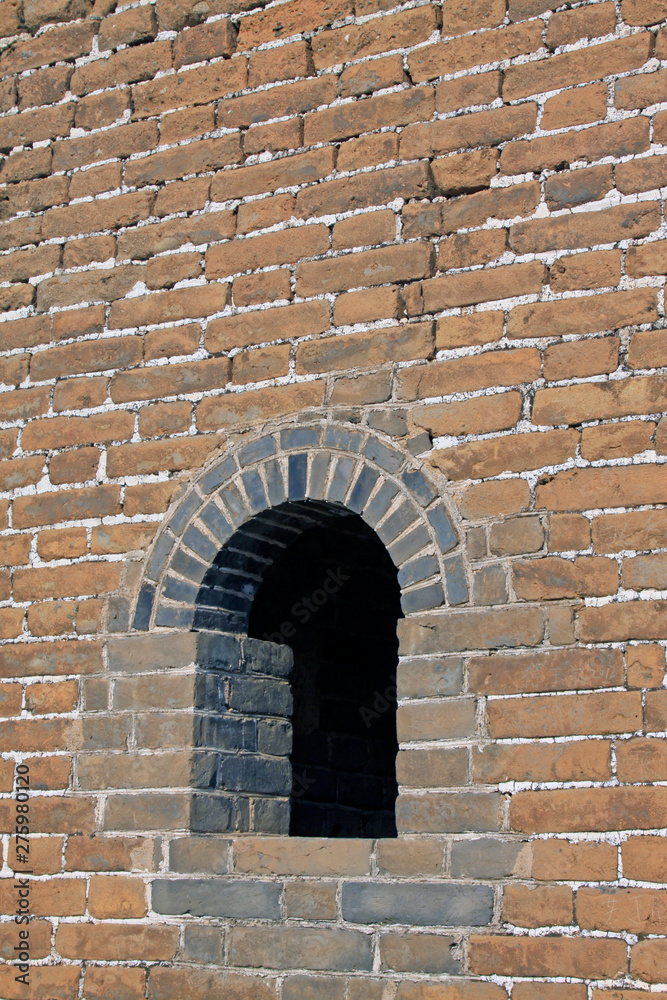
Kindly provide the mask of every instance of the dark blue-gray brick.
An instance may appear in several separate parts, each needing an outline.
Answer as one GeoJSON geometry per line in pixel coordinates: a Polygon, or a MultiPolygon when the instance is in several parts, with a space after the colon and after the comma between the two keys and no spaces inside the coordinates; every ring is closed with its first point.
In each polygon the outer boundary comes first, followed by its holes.
{"type": "Polygon", "coordinates": [[[369,882],[365,883],[344,883],[342,891],[342,910],[344,919],[356,923],[379,924],[404,924],[426,926],[485,926],[491,921],[493,910],[493,890],[489,886],[422,883],[388,883],[369,882]]]}
{"type": "Polygon", "coordinates": [[[278,919],[280,915],[280,904],[281,886],[272,882],[264,882],[253,880],[225,880],[208,878],[200,879],[155,880],[152,887],[152,906],[155,912],[163,914],[190,914],[196,916],[211,916],[241,919],[278,919]]]}

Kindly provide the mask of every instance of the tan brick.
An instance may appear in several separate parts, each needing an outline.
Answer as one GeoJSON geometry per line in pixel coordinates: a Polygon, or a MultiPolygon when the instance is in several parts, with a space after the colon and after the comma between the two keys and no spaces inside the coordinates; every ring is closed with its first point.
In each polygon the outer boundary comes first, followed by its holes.
{"type": "Polygon", "coordinates": [[[500,474],[507,471],[519,472],[550,465],[562,464],[575,455],[579,439],[579,431],[555,431],[541,434],[529,433],[471,442],[432,452],[429,461],[452,479],[479,479],[500,474]]]}
{"type": "Polygon", "coordinates": [[[641,727],[641,697],[639,692],[621,692],[555,696],[551,697],[538,696],[524,699],[494,700],[487,707],[489,722],[489,730],[493,738],[506,738],[510,736],[535,737],[570,735],[583,735],[634,732],[641,727]]]}
{"type": "Polygon", "coordinates": [[[616,185],[619,191],[624,194],[646,191],[665,186],[667,175],[667,156],[652,156],[647,158],[641,158],[635,161],[630,161],[616,165],[615,172],[616,185]]]}
{"type": "Polygon", "coordinates": [[[88,203],[76,204],[62,208],[54,208],[45,214],[42,225],[42,236],[46,239],[72,236],[128,226],[148,217],[150,213],[153,195],[142,192],[137,192],[88,203]]]}
{"type": "Polygon", "coordinates": [[[65,857],[65,870],[70,871],[97,871],[108,872],[139,871],[150,872],[155,870],[154,855],[154,841],[150,837],[95,835],[90,836],[79,836],[68,840],[65,857]]]}
{"type": "Polygon", "coordinates": [[[402,56],[397,54],[363,63],[357,63],[346,68],[341,74],[339,81],[339,92],[341,97],[359,96],[394,86],[404,82],[404,72],[402,56]]]}
{"type": "Polygon", "coordinates": [[[201,330],[198,324],[188,324],[149,332],[144,335],[144,357],[147,361],[165,357],[184,356],[193,354],[198,348],[201,336],[201,330]]]}
{"type": "Polygon", "coordinates": [[[29,451],[68,447],[73,445],[126,440],[132,436],[134,427],[134,415],[127,412],[116,412],[89,415],[85,417],[58,417],[30,422],[23,433],[22,442],[24,450],[29,451]]]}
{"type": "Polygon", "coordinates": [[[140,878],[112,877],[105,875],[95,875],[91,877],[88,898],[88,910],[91,916],[101,919],[128,919],[145,917],[147,911],[146,900],[146,886],[140,878]]]}
{"type": "Polygon", "coordinates": [[[258,274],[243,276],[235,279],[233,283],[233,301],[236,306],[243,306],[252,305],[279,300],[290,300],[292,296],[290,277],[290,272],[287,267],[258,274]]]}
{"type": "Polygon", "coordinates": [[[91,517],[101,517],[120,512],[120,490],[118,486],[104,485],[93,487],[17,498],[13,504],[14,527],[29,527],[91,517]]]}
{"type": "Polygon", "coordinates": [[[147,263],[145,280],[148,288],[153,289],[168,288],[185,279],[198,278],[202,275],[202,269],[203,257],[197,253],[178,253],[152,259],[147,263]]]}
{"type": "Polygon", "coordinates": [[[35,598],[49,598],[106,593],[114,590],[119,586],[122,567],[118,564],[103,564],[96,562],[49,568],[18,569],[14,578],[14,593],[17,600],[31,600],[35,598]]]}
{"type": "Polygon", "coordinates": [[[108,453],[108,475],[115,477],[157,473],[165,470],[174,471],[198,468],[221,445],[216,436],[195,438],[187,436],[111,447],[108,453]]]}
{"type": "Polygon", "coordinates": [[[585,428],[582,433],[582,441],[581,452],[583,457],[592,461],[608,458],[633,455],[653,448],[652,439],[656,424],[650,421],[630,421],[621,423],[585,428]]]}
{"type": "Polygon", "coordinates": [[[588,86],[563,91],[545,101],[541,124],[544,130],[570,127],[597,121],[606,117],[607,111],[607,87],[605,83],[595,83],[588,86]]]}
{"type": "MultiPolygon", "coordinates": [[[[63,267],[67,268],[88,266],[88,264],[108,261],[115,256],[116,242],[114,236],[101,236],[99,237],[86,237],[72,241],[68,241],[63,250],[63,267]]],[[[119,172],[114,164],[94,169],[89,173],[96,174],[103,189],[119,186],[115,175],[119,172]]]]}
{"type": "Polygon", "coordinates": [[[289,344],[275,346],[244,351],[234,356],[233,361],[231,382],[238,384],[247,384],[276,378],[288,374],[291,348],[289,344]]]}
{"type": "MultiPolygon", "coordinates": [[[[226,165],[240,162],[242,158],[240,143],[238,134],[229,134],[216,139],[208,139],[190,143],[184,147],[180,146],[139,159],[129,161],[125,167],[124,178],[126,186],[137,186],[175,179],[191,173],[203,173],[226,165]]],[[[173,80],[175,77],[166,77],[162,79],[173,80]]]]}
{"type": "MultiPolygon", "coordinates": [[[[512,781],[554,782],[569,781],[607,781],[611,775],[611,761],[610,744],[605,740],[553,744],[533,743],[522,745],[495,744],[473,749],[473,777],[476,782],[489,783],[512,781]]],[[[553,873],[546,878],[559,878],[572,876],[553,873]]]]}
{"type": "Polygon", "coordinates": [[[454,80],[439,83],[436,87],[436,112],[443,113],[457,111],[467,107],[492,104],[500,94],[501,80],[501,73],[496,71],[460,77],[454,80]]]}
{"type": "Polygon", "coordinates": [[[627,682],[629,687],[640,687],[648,688],[661,686],[665,675],[665,653],[662,647],[658,645],[643,644],[636,646],[629,646],[626,650],[627,674],[627,682]]]}
{"type": "Polygon", "coordinates": [[[204,431],[240,424],[249,424],[256,421],[321,405],[324,392],[324,385],[320,380],[248,391],[241,397],[237,394],[227,394],[203,400],[198,406],[197,417],[197,427],[204,431]]]}
{"type": "Polygon", "coordinates": [[[283,46],[251,53],[249,59],[248,86],[254,89],[268,83],[290,80],[310,75],[312,57],[306,42],[301,40],[283,46]]]}
{"type": "Polygon", "coordinates": [[[662,407],[659,401],[663,393],[663,375],[651,376],[642,376],[615,381],[574,385],[558,388],[550,388],[537,391],[533,408],[533,419],[536,424],[549,424],[578,423],[585,420],[610,418],[649,413],[659,413],[662,407]]]}
{"type": "Polygon", "coordinates": [[[240,49],[253,48],[266,41],[288,37],[292,35],[325,27],[334,21],[351,13],[353,7],[345,0],[334,0],[324,8],[304,0],[293,0],[286,8],[284,12],[279,13],[275,10],[259,11],[243,19],[237,45],[240,49]]]}
{"type": "MultiPolygon", "coordinates": [[[[177,70],[184,65],[210,60],[220,56],[230,57],[234,51],[235,41],[235,32],[230,19],[226,18],[206,24],[191,27],[179,33],[174,42],[174,65],[177,70]]],[[[251,79],[250,86],[256,86],[251,79]]]]}
{"type": "Polygon", "coordinates": [[[310,302],[221,318],[208,323],[205,339],[205,347],[213,353],[237,347],[243,347],[272,340],[296,336],[307,336],[324,332],[329,326],[329,305],[324,302],[310,302]]]}
{"type": "Polygon", "coordinates": [[[622,0],[621,9],[623,20],[630,25],[646,25],[653,24],[667,16],[667,6],[664,0],[657,0],[657,2],[651,2],[651,0],[622,0]]]}
{"type": "Polygon", "coordinates": [[[252,201],[240,205],[237,214],[237,233],[246,234],[255,230],[264,229],[291,218],[294,214],[295,198],[290,194],[281,194],[271,197],[252,201]]]}
{"type": "Polygon", "coordinates": [[[620,206],[596,212],[580,213],[552,219],[535,220],[514,225],[510,228],[510,244],[519,253],[543,252],[549,250],[591,246],[603,243],[611,243],[628,238],[646,236],[659,226],[655,205],[640,202],[638,206],[620,206]]]}
{"type": "MultiPolygon", "coordinates": [[[[468,784],[468,765],[467,752],[463,749],[423,749],[417,750],[400,750],[396,762],[397,781],[401,786],[414,787],[433,787],[462,786],[468,784]]],[[[425,732],[429,730],[428,723],[435,722],[435,713],[431,711],[430,718],[426,720],[425,732]]],[[[446,730],[441,726],[436,728],[444,739],[446,730]]],[[[424,707],[433,709],[434,705],[424,707]]]]}
{"type": "Polygon", "coordinates": [[[507,234],[505,230],[493,230],[489,232],[481,231],[455,235],[441,242],[439,249],[438,264],[438,270],[443,271],[480,264],[486,264],[494,260],[505,252],[507,239],[507,234]]]}
{"type": "MultiPolygon", "coordinates": [[[[499,62],[521,54],[529,53],[537,49],[540,43],[540,33],[537,23],[505,27],[489,31],[483,35],[460,38],[447,42],[434,44],[419,48],[408,57],[408,68],[413,82],[420,82],[456,72],[476,66],[499,62]]],[[[461,15],[456,13],[462,21],[467,15],[461,15]]],[[[465,8],[467,13],[472,8],[465,8]]]]}
{"type": "Polygon", "coordinates": [[[87,924],[83,923],[73,924],[62,923],[56,933],[56,949],[63,957],[90,960],[127,960],[164,961],[174,957],[178,942],[177,928],[169,926],[132,924],[87,924]]]}
{"type": "Polygon", "coordinates": [[[618,568],[615,560],[594,556],[580,556],[571,561],[554,556],[515,563],[513,567],[513,578],[515,592],[520,599],[528,600],[551,599],[582,596],[599,596],[615,593],[618,588],[618,568]]]}
{"type": "Polygon", "coordinates": [[[71,80],[71,92],[80,96],[95,91],[142,80],[148,80],[158,73],[171,68],[172,63],[171,42],[165,40],[123,50],[113,54],[108,58],[91,62],[77,68],[71,80]]]}
{"type": "Polygon", "coordinates": [[[35,636],[48,636],[74,632],[78,604],[74,601],[48,601],[41,603],[33,603],[27,610],[27,622],[29,631],[35,636]]]}
{"type": "Polygon", "coordinates": [[[160,132],[161,140],[165,143],[177,142],[202,135],[205,133],[213,131],[215,127],[215,106],[198,106],[191,108],[186,108],[164,114],[161,118],[160,125],[160,132]]]}
{"type": "MultiPolygon", "coordinates": [[[[503,149],[500,159],[501,173],[516,174],[553,167],[563,162],[595,161],[611,155],[620,157],[641,152],[649,148],[648,120],[641,118],[633,118],[592,127],[588,129],[550,136],[510,142],[503,149]]],[[[526,128],[526,132],[533,130],[526,128]]]]}
{"type": "Polygon", "coordinates": [[[571,649],[544,652],[540,654],[516,654],[509,656],[472,657],[469,666],[469,690],[483,694],[512,694],[528,692],[570,690],[618,686],[623,683],[623,665],[620,651],[607,649],[593,650],[571,649]]]}
{"type": "Polygon", "coordinates": [[[237,58],[219,61],[193,71],[182,71],[175,75],[166,75],[157,79],[135,84],[132,91],[135,118],[145,118],[181,107],[208,103],[224,97],[244,88],[247,81],[247,66],[245,58],[237,58]]]}
{"type": "Polygon", "coordinates": [[[176,181],[167,184],[159,191],[155,202],[154,213],[158,216],[164,216],[184,211],[191,212],[198,209],[203,209],[208,199],[210,184],[210,178],[204,177],[181,181],[176,181]]]}
{"type": "Polygon", "coordinates": [[[398,150],[399,138],[397,134],[390,132],[348,140],[341,144],[337,159],[337,166],[339,170],[353,170],[368,166],[375,166],[381,164],[385,164],[398,157],[398,150]]]}
{"type": "Polygon", "coordinates": [[[243,128],[279,117],[295,116],[334,102],[336,94],[336,78],[331,74],[307,80],[285,84],[252,94],[223,100],[218,103],[217,116],[218,125],[230,128],[243,128]]]}
{"type": "Polygon", "coordinates": [[[612,73],[620,73],[639,68],[649,57],[649,40],[645,36],[638,35],[587,47],[560,55],[553,56],[546,62],[538,62],[512,67],[506,72],[503,87],[503,98],[507,101],[516,100],[547,91],[603,78],[612,73]]]}
{"type": "Polygon", "coordinates": [[[333,228],[332,245],[333,250],[348,249],[354,247],[374,246],[387,242],[393,241],[396,237],[396,217],[392,211],[386,210],[354,216],[335,224],[333,228]]]}
{"type": "Polygon", "coordinates": [[[325,882],[319,879],[292,881],[285,884],[285,897],[286,915],[290,918],[297,918],[309,920],[334,920],[336,916],[336,882],[325,882]]]}
{"type": "Polygon", "coordinates": [[[334,306],[334,326],[341,326],[353,325],[357,323],[393,318],[398,318],[402,315],[403,305],[398,287],[385,286],[355,292],[341,293],[336,299],[334,306]]]}
{"type": "Polygon", "coordinates": [[[244,150],[249,155],[266,151],[272,152],[297,149],[303,145],[303,123],[301,119],[297,118],[266,125],[260,125],[249,128],[244,137],[244,150]]]}
{"type": "Polygon", "coordinates": [[[573,44],[582,38],[589,39],[603,36],[614,32],[616,23],[616,12],[613,3],[603,2],[595,7],[585,8],[578,10],[567,11],[557,14],[549,20],[546,39],[548,47],[554,49],[562,45],[573,44]]]}
{"type": "Polygon", "coordinates": [[[470,942],[471,971],[482,975],[492,968],[503,971],[499,974],[526,976],[570,976],[591,978],[612,978],[627,972],[627,951],[622,942],[614,940],[594,939],[595,943],[590,945],[589,940],[566,937],[490,936],[474,935],[470,942]]]}
{"type": "Polygon", "coordinates": [[[67,680],[54,683],[37,683],[26,686],[26,707],[32,714],[58,714],[72,712],[76,708],[79,694],[79,683],[75,680],[67,680]]]}
{"type": "Polygon", "coordinates": [[[667,878],[667,843],[665,838],[655,836],[630,836],[622,845],[621,849],[624,877],[644,881],[663,883],[667,878]]]}
{"type": "Polygon", "coordinates": [[[59,453],[51,458],[49,465],[49,477],[52,484],[75,483],[82,483],[95,479],[99,467],[100,453],[99,449],[92,447],[81,447],[74,450],[59,453]]]}
{"type": "Polygon", "coordinates": [[[304,144],[309,146],[322,142],[330,142],[349,138],[375,129],[379,120],[388,126],[399,126],[431,119],[434,108],[434,95],[432,87],[418,88],[372,97],[365,101],[310,113],[306,115],[304,125],[304,144]]]}
{"type": "Polygon", "coordinates": [[[428,6],[378,18],[359,26],[349,26],[321,31],[313,38],[313,57],[315,66],[318,70],[364,57],[397,49],[407,48],[427,40],[435,27],[434,9],[428,6]]]}
{"type": "Polygon", "coordinates": [[[222,282],[157,292],[151,295],[112,303],[109,319],[109,327],[113,329],[128,328],[139,326],[207,316],[223,310],[229,299],[229,285],[222,282]]]}
{"type": "Polygon", "coordinates": [[[412,410],[412,417],[416,425],[429,429],[435,436],[444,435],[458,436],[469,434],[481,434],[496,430],[505,430],[515,426],[521,411],[521,394],[517,391],[486,396],[479,396],[465,401],[421,406],[412,410]]]}
{"type": "Polygon", "coordinates": [[[85,996],[91,1000],[103,1000],[111,993],[116,1000],[135,1000],[145,995],[145,983],[146,973],[144,969],[138,967],[106,966],[99,966],[87,965],[85,975],[85,996]]]}
{"type": "Polygon", "coordinates": [[[534,552],[542,548],[544,541],[544,531],[539,518],[531,516],[532,517],[512,518],[492,525],[489,539],[490,551],[495,554],[502,555],[513,555],[534,552]]]}
{"type": "Polygon", "coordinates": [[[234,863],[236,871],[258,875],[306,875],[322,877],[337,875],[365,875],[370,873],[370,861],[371,841],[359,839],[353,840],[323,841],[319,839],[292,838],[280,840],[268,838],[237,838],[234,843],[234,863]],[[327,851],[321,850],[325,843],[327,851]]]}
{"type": "Polygon", "coordinates": [[[145,259],[162,252],[175,250],[188,242],[197,245],[213,242],[233,236],[235,231],[235,215],[230,211],[219,211],[183,218],[174,219],[128,231],[118,237],[118,258],[145,259]]]}
{"type": "Polygon", "coordinates": [[[604,890],[582,887],[577,890],[576,905],[577,921],[581,927],[598,930],[627,931],[640,934],[660,933],[667,911],[667,894],[653,889],[629,888],[608,889],[604,890]]]}
{"type": "MultiPolygon", "coordinates": [[[[427,163],[416,163],[402,166],[392,166],[370,173],[364,173],[354,177],[346,177],[325,181],[300,190],[297,195],[297,215],[303,219],[377,206],[384,206],[401,196],[404,200],[430,197],[433,185],[427,163]]],[[[389,152],[384,141],[381,147],[388,156],[389,152]]],[[[356,161],[360,155],[359,150],[353,155],[356,161]]],[[[339,159],[338,169],[344,169],[339,159]]],[[[348,165],[347,169],[355,169],[348,165]]]]}
{"type": "Polygon", "coordinates": [[[470,487],[463,491],[458,501],[459,510],[462,516],[467,519],[474,520],[509,514],[514,514],[526,509],[530,503],[530,493],[528,485],[524,480],[506,480],[497,482],[483,483],[470,487]]]}
{"type": "Polygon", "coordinates": [[[124,512],[130,517],[139,514],[162,513],[167,509],[171,501],[180,489],[179,477],[174,477],[171,481],[126,487],[124,502],[124,512]]]}
{"type": "MultiPolygon", "coordinates": [[[[327,226],[316,225],[300,227],[264,235],[250,237],[242,241],[211,247],[206,253],[206,275],[208,279],[216,279],[265,266],[295,262],[307,257],[320,255],[329,249],[329,232],[327,226]]],[[[307,265],[300,265],[301,269],[307,265]]]]}
{"type": "Polygon", "coordinates": [[[521,885],[506,885],[503,892],[502,916],[505,922],[521,927],[540,927],[552,925],[569,925],[573,919],[573,894],[571,888],[564,886],[556,886],[550,887],[521,885]]]}
{"type": "Polygon", "coordinates": [[[91,554],[119,553],[131,551],[146,551],[155,533],[155,525],[150,523],[146,524],[134,523],[96,527],[92,529],[91,554]]]}
{"type": "Polygon", "coordinates": [[[93,95],[81,99],[77,106],[75,117],[75,124],[77,128],[89,129],[102,128],[124,118],[124,113],[129,107],[129,92],[118,91],[93,95]]]}
{"type": "Polygon", "coordinates": [[[383,329],[379,337],[377,331],[320,339],[299,344],[297,348],[296,363],[297,374],[312,374],[367,366],[373,367],[389,363],[429,357],[433,352],[433,326],[430,322],[383,329]]]}

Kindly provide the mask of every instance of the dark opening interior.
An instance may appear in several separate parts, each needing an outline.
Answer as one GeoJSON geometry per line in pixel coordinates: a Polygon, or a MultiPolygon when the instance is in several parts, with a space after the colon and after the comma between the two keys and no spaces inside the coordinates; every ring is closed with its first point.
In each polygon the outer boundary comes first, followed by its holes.
{"type": "Polygon", "coordinates": [[[395,772],[397,750],[396,717],[397,619],[401,616],[400,594],[395,567],[381,541],[357,514],[346,514],[306,529],[283,550],[266,572],[252,604],[248,629],[250,637],[289,644],[295,654],[292,687],[294,699],[290,835],[345,837],[396,837],[394,808],[397,792],[395,772]]]}

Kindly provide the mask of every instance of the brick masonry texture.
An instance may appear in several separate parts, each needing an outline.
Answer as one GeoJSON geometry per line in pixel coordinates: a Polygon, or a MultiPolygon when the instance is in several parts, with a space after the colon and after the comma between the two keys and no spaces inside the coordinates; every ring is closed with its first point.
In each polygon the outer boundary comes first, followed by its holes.
{"type": "Polygon", "coordinates": [[[667,149],[667,2],[663,0],[273,0],[0,0],[0,923],[0,995],[11,1000],[205,1000],[626,1000],[667,995],[667,691],[667,323],[665,317],[667,149]],[[397,839],[303,839],[286,836],[290,699],[287,659],[241,640],[192,630],[198,585],[232,531],[267,507],[305,498],[346,504],[377,531],[397,567],[405,617],[399,622],[397,839]],[[14,980],[14,772],[20,761],[30,764],[32,959],[29,990],[14,980]]]}

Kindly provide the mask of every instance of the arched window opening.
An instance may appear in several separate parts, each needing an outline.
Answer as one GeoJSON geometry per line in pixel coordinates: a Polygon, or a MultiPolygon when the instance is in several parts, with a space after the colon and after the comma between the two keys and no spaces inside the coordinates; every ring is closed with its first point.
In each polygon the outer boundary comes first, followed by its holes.
{"type": "Polygon", "coordinates": [[[293,708],[292,785],[289,831],[291,835],[336,837],[395,836],[396,765],[396,712],[397,620],[401,615],[396,569],[381,541],[357,514],[339,515],[307,528],[285,547],[265,572],[250,611],[248,635],[257,639],[290,645],[294,656],[292,679],[293,708]]]}

